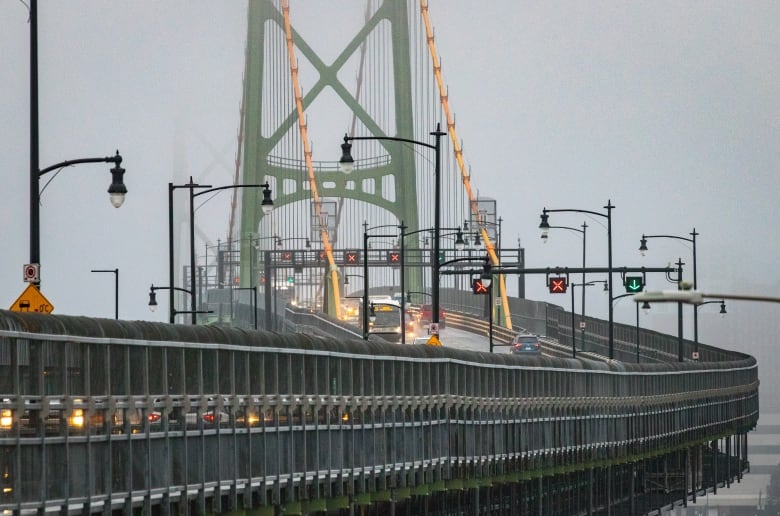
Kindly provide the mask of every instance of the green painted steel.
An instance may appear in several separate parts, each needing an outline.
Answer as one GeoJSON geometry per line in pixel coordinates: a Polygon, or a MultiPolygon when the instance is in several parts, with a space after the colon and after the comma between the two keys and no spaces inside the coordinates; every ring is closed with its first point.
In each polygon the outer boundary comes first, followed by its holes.
{"type": "MultiPolygon", "coordinates": [[[[248,17],[248,34],[243,102],[244,108],[243,183],[261,183],[266,176],[274,178],[277,186],[273,193],[274,209],[290,204],[312,202],[308,173],[302,156],[274,156],[273,151],[281,141],[299,130],[294,100],[289,106],[289,113],[280,125],[267,137],[262,134],[261,121],[270,107],[263,104],[263,98],[276,98],[264,90],[273,86],[263,74],[265,60],[287,59],[285,45],[266,45],[271,36],[268,28],[276,24],[283,33],[284,18],[270,0],[249,2],[248,17]],[[275,57],[269,53],[279,48],[286,54],[275,57]]],[[[391,26],[394,111],[394,124],[399,136],[407,138],[414,134],[410,58],[409,18],[406,1],[386,0],[331,64],[326,64],[293,27],[296,51],[312,65],[319,77],[315,84],[303,93],[303,105],[309,107],[326,88],[334,92],[373,136],[384,136],[379,124],[360,104],[338,78],[338,73],[379,25],[386,22],[391,26]]],[[[315,171],[319,191],[323,192],[321,185],[328,183],[328,198],[348,198],[364,202],[391,213],[406,225],[410,233],[419,229],[416,180],[415,150],[398,142],[382,141],[388,157],[349,176],[338,171],[335,162],[318,162],[315,171]],[[382,178],[393,177],[394,192],[382,192],[382,178]],[[375,188],[363,190],[360,185],[373,182],[375,188]]],[[[251,286],[251,236],[255,234],[264,215],[260,209],[261,192],[256,189],[244,189],[242,193],[240,270],[241,286],[251,286]]],[[[419,268],[409,268],[406,283],[409,290],[421,290],[422,272],[419,268]]],[[[341,135],[334,135],[333,148],[336,153],[341,135]]],[[[335,300],[330,292],[327,304],[332,307],[335,300]]]]}

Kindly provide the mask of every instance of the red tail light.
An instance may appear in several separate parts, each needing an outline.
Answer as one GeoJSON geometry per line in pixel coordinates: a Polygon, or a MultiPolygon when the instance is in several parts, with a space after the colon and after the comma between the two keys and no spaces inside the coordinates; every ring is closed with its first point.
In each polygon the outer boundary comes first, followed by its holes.
{"type": "Polygon", "coordinates": [[[161,420],[161,414],[157,412],[153,412],[149,414],[148,414],[147,418],[148,422],[153,423],[155,423],[161,420]]]}
{"type": "Polygon", "coordinates": [[[216,418],[214,413],[207,413],[203,415],[203,419],[208,423],[209,423],[213,424],[216,418]]]}

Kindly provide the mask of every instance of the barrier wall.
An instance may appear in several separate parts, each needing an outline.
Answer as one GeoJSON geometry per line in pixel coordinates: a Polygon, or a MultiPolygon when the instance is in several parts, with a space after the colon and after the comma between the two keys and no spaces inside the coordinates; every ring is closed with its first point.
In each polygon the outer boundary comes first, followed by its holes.
{"type": "Polygon", "coordinates": [[[130,512],[134,504],[150,507],[185,502],[211,508],[264,506],[347,498],[414,486],[446,486],[477,479],[526,478],[645,460],[748,432],[758,419],[758,387],[756,359],[735,352],[720,362],[638,364],[477,353],[426,346],[406,346],[298,334],[280,334],[237,329],[6,312],[0,311],[0,453],[4,469],[0,511],[76,507],[88,512],[112,508],[130,512]]]}

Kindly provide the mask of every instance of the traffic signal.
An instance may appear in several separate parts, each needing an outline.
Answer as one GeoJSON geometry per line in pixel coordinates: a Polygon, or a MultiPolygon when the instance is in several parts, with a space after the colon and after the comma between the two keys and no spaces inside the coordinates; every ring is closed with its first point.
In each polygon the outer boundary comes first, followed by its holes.
{"type": "Polygon", "coordinates": [[[400,251],[387,251],[386,258],[388,264],[393,265],[400,265],[401,261],[401,256],[400,251]]]}
{"type": "Polygon", "coordinates": [[[550,277],[548,281],[549,292],[555,294],[566,293],[567,289],[567,277],[550,277]]]}
{"type": "Polygon", "coordinates": [[[445,260],[446,262],[446,253],[444,250],[440,250],[438,254],[438,263],[442,264],[445,260]]]}
{"type": "Polygon", "coordinates": [[[359,257],[360,255],[358,251],[344,251],[344,265],[359,265],[360,261],[359,257]]]}
{"type": "Polygon", "coordinates": [[[291,263],[295,261],[295,255],[293,251],[280,251],[278,254],[279,260],[283,262],[291,263]]]}
{"type": "Polygon", "coordinates": [[[289,276],[288,275],[287,280],[288,285],[294,285],[295,281],[294,276],[289,276]]]}
{"type": "Polygon", "coordinates": [[[489,286],[485,285],[485,284],[481,278],[473,278],[472,281],[472,291],[474,294],[485,295],[489,293],[489,286]]]}
{"type": "Polygon", "coordinates": [[[644,287],[644,276],[627,276],[625,279],[624,284],[626,292],[631,293],[641,292],[644,287]]]}

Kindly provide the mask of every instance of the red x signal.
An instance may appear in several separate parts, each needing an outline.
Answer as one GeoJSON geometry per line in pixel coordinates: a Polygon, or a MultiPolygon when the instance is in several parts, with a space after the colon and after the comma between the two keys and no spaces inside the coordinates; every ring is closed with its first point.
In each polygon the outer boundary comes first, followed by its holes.
{"type": "Polygon", "coordinates": [[[387,262],[390,264],[400,264],[401,260],[401,256],[399,251],[387,251],[387,262]]]}
{"type": "Polygon", "coordinates": [[[489,287],[485,285],[481,279],[472,279],[472,293],[477,294],[484,295],[489,293],[489,287]]]}
{"type": "Polygon", "coordinates": [[[345,264],[350,264],[354,265],[359,263],[359,256],[358,252],[354,251],[345,251],[344,254],[344,260],[345,264]]]}
{"type": "Polygon", "coordinates": [[[549,280],[549,293],[566,293],[567,289],[567,283],[565,277],[550,277],[549,280]]]}

